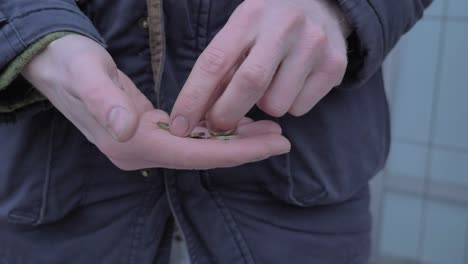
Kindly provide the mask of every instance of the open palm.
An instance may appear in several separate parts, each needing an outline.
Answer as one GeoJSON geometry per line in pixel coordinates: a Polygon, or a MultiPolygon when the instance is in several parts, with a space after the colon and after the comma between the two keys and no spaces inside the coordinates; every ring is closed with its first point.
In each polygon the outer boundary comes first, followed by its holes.
{"type": "MultiPolygon", "coordinates": [[[[272,121],[253,121],[245,118],[239,122],[236,133],[240,135],[239,139],[227,141],[211,139],[194,139],[175,136],[157,126],[156,122],[169,122],[168,113],[155,109],[145,96],[140,92],[129,78],[119,70],[106,50],[93,41],[82,36],[72,35],[55,41],[25,68],[23,75],[38,89],[93,143],[118,167],[125,170],[131,170],[160,167],[178,169],[204,169],[220,167],[229,167],[260,160],[290,151],[289,141],[281,135],[281,128],[272,121]]],[[[195,129],[204,129],[202,126],[195,129]]]]}

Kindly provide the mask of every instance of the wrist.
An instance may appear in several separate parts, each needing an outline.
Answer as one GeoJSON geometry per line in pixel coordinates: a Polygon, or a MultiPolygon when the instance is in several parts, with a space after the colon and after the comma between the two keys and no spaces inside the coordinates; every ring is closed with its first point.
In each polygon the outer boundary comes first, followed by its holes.
{"type": "Polygon", "coordinates": [[[351,25],[341,9],[336,2],[337,1],[324,0],[320,0],[317,2],[321,2],[328,11],[333,20],[339,28],[344,38],[346,39],[351,35],[352,31],[351,25]]]}

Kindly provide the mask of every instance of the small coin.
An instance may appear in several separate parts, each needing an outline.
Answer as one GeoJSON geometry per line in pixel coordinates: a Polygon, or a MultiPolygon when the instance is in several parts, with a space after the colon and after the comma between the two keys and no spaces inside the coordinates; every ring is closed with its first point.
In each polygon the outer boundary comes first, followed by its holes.
{"type": "Polygon", "coordinates": [[[222,136],[210,137],[213,139],[222,140],[227,141],[235,139],[239,139],[241,137],[238,135],[230,135],[226,136],[222,136]]]}
{"type": "Polygon", "coordinates": [[[159,127],[160,128],[164,130],[169,131],[169,124],[165,122],[158,122],[156,123],[159,127]]]}
{"type": "MultiPolygon", "coordinates": [[[[204,132],[192,132],[189,136],[190,138],[199,139],[212,139],[228,141],[228,140],[237,139],[241,137],[238,135],[232,135],[235,131],[235,129],[233,129],[228,131],[220,132],[209,131],[209,135],[208,135],[204,132]]],[[[156,122],[158,123],[154,123],[161,129],[166,130],[164,131],[169,131],[170,129],[169,123],[165,122],[156,122]]]]}
{"type": "Polygon", "coordinates": [[[191,138],[200,139],[206,139],[207,137],[205,132],[192,132],[189,137],[191,138]]]}
{"type": "Polygon", "coordinates": [[[228,136],[232,135],[235,131],[235,129],[230,129],[232,130],[217,132],[213,131],[209,131],[210,135],[213,137],[228,136]]]}

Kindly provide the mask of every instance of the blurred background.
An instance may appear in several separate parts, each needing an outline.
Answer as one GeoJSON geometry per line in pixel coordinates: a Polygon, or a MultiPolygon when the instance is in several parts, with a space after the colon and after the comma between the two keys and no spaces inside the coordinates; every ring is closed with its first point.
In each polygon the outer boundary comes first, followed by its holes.
{"type": "Polygon", "coordinates": [[[423,19],[405,36],[387,59],[385,65],[385,76],[392,115],[392,144],[390,157],[386,169],[372,183],[373,198],[372,211],[374,216],[373,253],[373,263],[378,264],[468,264],[468,0],[435,0],[423,19]]]}

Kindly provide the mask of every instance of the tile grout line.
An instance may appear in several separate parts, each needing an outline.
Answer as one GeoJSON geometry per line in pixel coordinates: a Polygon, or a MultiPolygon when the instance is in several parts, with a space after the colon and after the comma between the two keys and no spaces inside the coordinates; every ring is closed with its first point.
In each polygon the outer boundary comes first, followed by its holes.
{"type": "MultiPolygon", "coordinates": [[[[430,121],[429,140],[427,145],[428,149],[426,156],[426,163],[423,184],[422,209],[420,223],[420,231],[418,245],[418,256],[420,261],[422,261],[424,257],[424,241],[426,237],[426,228],[428,212],[428,199],[430,198],[428,193],[431,171],[431,163],[433,159],[433,154],[437,120],[437,116],[440,91],[441,88],[443,56],[445,48],[445,41],[447,26],[447,18],[445,15],[440,22],[441,26],[439,34],[439,39],[436,64],[435,84],[431,106],[430,121]]],[[[448,11],[448,2],[444,2],[444,7],[443,11],[446,15],[448,11]]]]}
{"type": "MultiPolygon", "coordinates": [[[[378,206],[378,210],[374,216],[373,222],[374,220],[377,223],[373,226],[375,229],[373,239],[376,240],[372,243],[372,247],[371,257],[375,258],[376,263],[380,259],[381,234],[381,230],[383,218],[384,208],[384,201],[386,193],[385,190],[385,179],[388,175],[388,168],[385,166],[382,171],[380,176],[378,175],[376,176],[381,178],[381,182],[379,187],[383,194],[379,195],[378,206]]],[[[389,66],[393,68],[389,71],[385,71],[390,75],[390,78],[384,78],[385,85],[389,84],[390,88],[388,94],[386,89],[387,98],[389,105],[389,111],[393,112],[394,107],[396,98],[396,94],[398,93],[398,85],[400,78],[400,71],[396,69],[395,65],[401,66],[403,56],[405,55],[401,53],[405,50],[399,49],[393,54],[389,66]]],[[[394,118],[390,117],[390,122],[394,123],[393,119],[394,118]]]]}
{"type": "MultiPolygon", "coordinates": [[[[436,149],[441,150],[458,153],[461,154],[468,154],[468,148],[449,145],[447,144],[441,144],[433,143],[432,146],[436,149]]],[[[402,144],[423,147],[427,146],[429,143],[424,142],[411,139],[408,139],[395,137],[391,139],[394,140],[392,141],[402,144]]]]}
{"type": "Polygon", "coordinates": [[[439,21],[458,22],[468,22],[468,16],[453,16],[435,15],[426,15],[428,16],[424,16],[424,19],[431,21],[435,21],[435,20],[439,21]]]}

